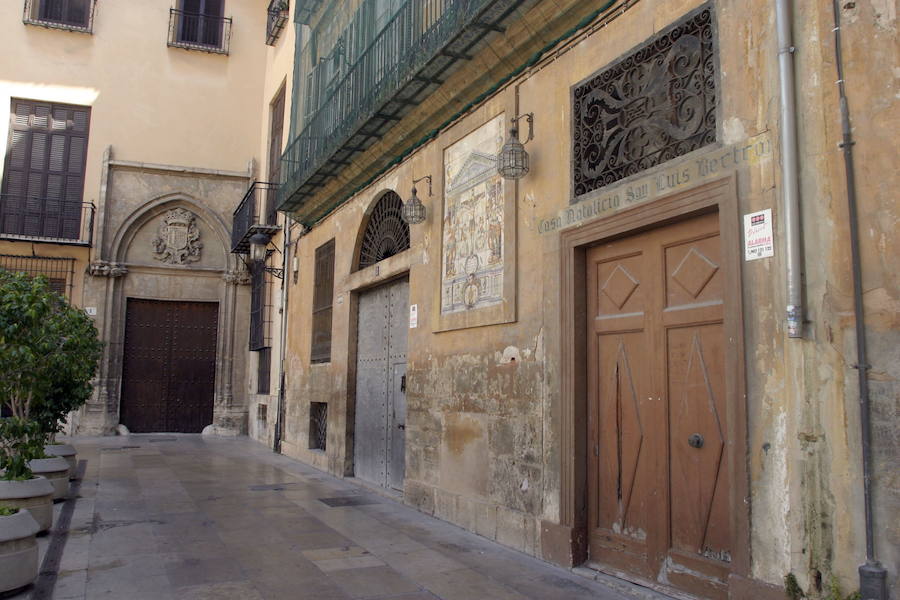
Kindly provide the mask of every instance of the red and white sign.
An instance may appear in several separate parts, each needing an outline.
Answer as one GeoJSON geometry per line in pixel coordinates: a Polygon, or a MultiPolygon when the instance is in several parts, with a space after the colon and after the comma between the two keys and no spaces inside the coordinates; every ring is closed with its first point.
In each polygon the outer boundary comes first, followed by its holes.
{"type": "Polygon", "coordinates": [[[747,261],[774,256],[774,242],[771,209],[765,210],[744,215],[744,240],[745,260],[747,261]]]}

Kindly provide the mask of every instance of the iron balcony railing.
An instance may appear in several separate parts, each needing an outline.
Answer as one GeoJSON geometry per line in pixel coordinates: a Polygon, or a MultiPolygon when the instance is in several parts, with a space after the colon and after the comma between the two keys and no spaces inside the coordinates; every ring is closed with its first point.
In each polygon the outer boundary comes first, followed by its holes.
{"type": "Polygon", "coordinates": [[[168,46],[213,53],[228,54],[229,50],[232,24],[232,19],[213,15],[187,12],[171,8],[170,15],[168,38],[168,46]]]}
{"type": "Polygon", "coordinates": [[[232,253],[249,254],[249,238],[258,231],[270,233],[278,229],[276,221],[277,215],[275,208],[278,185],[270,182],[253,182],[233,213],[232,232],[232,253]]]}
{"type": "Polygon", "coordinates": [[[91,245],[95,207],[92,203],[9,194],[2,194],[0,198],[0,237],[7,239],[37,240],[70,244],[91,245]]]}
{"type": "MultiPolygon", "coordinates": [[[[320,94],[315,112],[308,116],[301,132],[287,147],[282,157],[280,202],[284,204],[294,194],[367,122],[409,82],[420,75],[420,71],[439,53],[458,58],[471,58],[453,53],[449,47],[459,33],[477,21],[484,8],[493,4],[492,0],[407,0],[369,45],[346,69],[336,83],[328,87],[325,94],[320,94]]],[[[362,145],[370,145],[376,134],[360,140],[362,145]]],[[[399,120],[398,116],[386,116],[387,119],[399,120]]]]}
{"type": "Polygon", "coordinates": [[[271,0],[267,10],[267,18],[266,45],[274,45],[276,42],[287,21],[289,13],[289,0],[271,0]]]}
{"type": "Polygon", "coordinates": [[[23,18],[25,24],[57,29],[61,29],[86,33],[92,33],[93,17],[95,0],[25,0],[23,18]]]}

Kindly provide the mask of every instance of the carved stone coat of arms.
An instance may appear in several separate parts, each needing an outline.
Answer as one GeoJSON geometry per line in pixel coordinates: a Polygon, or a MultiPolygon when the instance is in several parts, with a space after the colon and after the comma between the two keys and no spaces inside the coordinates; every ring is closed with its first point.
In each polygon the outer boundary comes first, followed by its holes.
{"type": "Polygon", "coordinates": [[[154,249],[154,257],[163,262],[173,264],[189,264],[200,260],[200,253],[203,246],[199,240],[200,234],[196,222],[196,216],[188,210],[181,208],[175,208],[166,213],[157,233],[152,242],[154,249]]]}

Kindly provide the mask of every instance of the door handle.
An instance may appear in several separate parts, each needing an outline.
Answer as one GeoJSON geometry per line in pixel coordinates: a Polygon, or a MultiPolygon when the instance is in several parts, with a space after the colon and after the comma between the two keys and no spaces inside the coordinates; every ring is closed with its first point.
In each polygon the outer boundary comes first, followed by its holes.
{"type": "Polygon", "coordinates": [[[405,424],[398,424],[397,427],[401,430],[405,430],[405,424]]]}

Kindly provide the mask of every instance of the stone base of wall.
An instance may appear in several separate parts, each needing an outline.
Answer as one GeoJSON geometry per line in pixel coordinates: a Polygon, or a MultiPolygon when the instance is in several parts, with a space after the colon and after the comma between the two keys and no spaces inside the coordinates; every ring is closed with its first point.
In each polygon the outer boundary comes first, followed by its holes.
{"type": "Polygon", "coordinates": [[[414,481],[406,480],[404,487],[404,502],[423,512],[514,549],[542,559],[540,537],[540,520],[534,516],[486,501],[455,494],[433,486],[414,481]]]}

